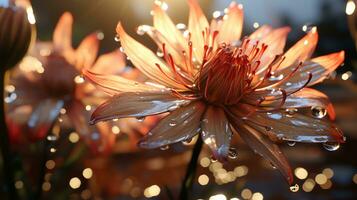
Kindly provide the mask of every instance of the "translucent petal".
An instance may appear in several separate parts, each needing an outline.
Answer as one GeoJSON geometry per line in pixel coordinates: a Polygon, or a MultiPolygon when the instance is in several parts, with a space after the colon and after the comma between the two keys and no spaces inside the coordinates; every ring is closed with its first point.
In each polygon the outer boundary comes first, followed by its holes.
{"type": "Polygon", "coordinates": [[[126,65],[125,60],[125,55],[118,50],[116,50],[111,52],[100,56],[96,62],[95,62],[94,66],[90,68],[90,71],[100,74],[118,74],[121,72],[122,72],[126,65]]]}
{"type": "Polygon", "coordinates": [[[202,133],[201,133],[203,141],[208,145],[213,152],[214,156],[221,161],[225,160],[228,154],[232,133],[231,129],[224,112],[221,108],[211,106],[208,107],[202,120],[202,133]]]}
{"type": "Polygon", "coordinates": [[[286,158],[281,151],[279,147],[262,134],[257,130],[245,124],[241,124],[232,118],[231,122],[233,126],[240,136],[254,151],[260,155],[265,159],[269,160],[283,175],[285,177],[289,184],[292,184],[293,178],[292,170],[286,158]]]}
{"type": "Polygon", "coordinates": [[[154,115],[174,110],[185,104],[189,103],[191,101],[180,99],[172,94],[171,91],[163,90],[165,91],[147,92],[133,92],[121,93],[111,98],[97,108],[92,115],[91,119],[91,123],[95,123],[99,121],[110,120],[110,119],[119,118],[135,117],[139,118],[144,117],[150,115],[154,115]]]}
{"type": "Polygon", "coordinates": [[[99,47],[99,40],[97,36],[97,33],[93,33],[85,37],[76,50],[76,67],[80,70],[84,68],[87,69],[91,67],[96,59],[99,47]]]}
{"type": "Polygon", "coordinates": [[[109,75],[97,74],[88,70],[84,70],[83,75],[90,81],[94,83],[94,84],[105,92],[111,95],[115,95],[120,93],[123,92],[139,92],[152,91],[159,90],[159,89],[152,86],[140,83],[139,82],[127,79],[120,76],[113,75],[109,75]]]}
{"type": "Polygon", "coordinates": [[[150,131],[142,140],[139,144],[140,147],[145,148],[155,148],[178,142],[187,140],[193,137],[199,132],[200,128],[200,123],[205,107],[204,103],[197,101],[178,109],[174,111],[167,116],[159,122],[157,126],[150,131]]]}
{"type": "Polygon", "coordinates": [[[72,15],[68,12],[65,12],[61,17],[58,22],[54,31],[53,38],[54,47],[57,51],[62,52],[67,50],[68,49],[72,49],[72,29],[73,19],[72,15]]]}
{"type": "Polygon", "coordinates": [[[120,37],[122,47],[123,47],[126,54],[130,59],[133,64],[144,74],[149,78],[156,82],[169,87],[180,89],[185,89],[185,87],[177,82],[171,79],[174,79],[174,75],[166,65],[166,64],[159,59],[153,52],[138,42],[136,41],[125,32],[121,24],[119,23],[116,30],[120,37]],[[168,78],[164,75],[162,73],[158,67],[155,65],[159,64],[162,69],[170,78],[168,78]],[[138,50],[140,50],[140,54],[138,54],[138,50]]]}
{"type": "Polygon", "coordinates": [[[240,4],[235,3],[237,2],[232,2],[227,9],[228,9],[228,11],[226,15],[223,19],[222,24],[220,27],[219,32],[217,39],[218,43],[220,43],[224,42],[228,44],[232,42],[237,41],[240,39],[242,33],[243,23],[243,6],[240,4]]]}

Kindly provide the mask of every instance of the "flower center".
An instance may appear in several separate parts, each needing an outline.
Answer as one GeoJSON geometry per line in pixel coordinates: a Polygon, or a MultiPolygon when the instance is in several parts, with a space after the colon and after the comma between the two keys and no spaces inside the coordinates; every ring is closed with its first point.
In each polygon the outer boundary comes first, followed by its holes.
{"type": "Polygon", "coordinates": [[[255,77],[255,73],[259,66],[260,62],[259,60],[266,48],[263,44],[261,48],[257,48],[258,44],[249,46],[249,40],[244,40],[241,45],[237,46],[223,45],[216,50],[203,65],[199,73],[196,83],[201,94],[208,102],[218,104],[230,105],[238,103],[242,98],[243,96],[252,91],[252,82],[255,77]]]}

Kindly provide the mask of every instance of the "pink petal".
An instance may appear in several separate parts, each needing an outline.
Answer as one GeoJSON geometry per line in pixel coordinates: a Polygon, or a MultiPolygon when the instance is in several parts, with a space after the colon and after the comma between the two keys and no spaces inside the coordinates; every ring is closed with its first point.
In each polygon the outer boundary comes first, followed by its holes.
{"type": "Polygon", "coordinates": [[[53,38],[54,47],[56,51],[63,52],[69,49],[72,49],[72,29],[73,19],[72,15],[68,12],[65,12],[61,17],[58,22],[54,31],[53,38]]]}
{"type": "Polygon", "coordinates": [[[141,118],[146,116],[159,114],[177,109],[180,106],[188,103],[191,101],[180,99],[172,94],[171,91],[164,90],[166,91],[143,92],[139,92],[121,93],[111,98],[96,109],[92,115],[91,119],[91,123],[95,123],[99,121],[109,120],[116,118],[123,118],[132,117],[141,118]]]}
{"type": "Polygon", "coordinates": [[[229,5],[228,9],[228,13],[225,16],[220,27],[219,32],[217,39],[218,43],[220,43],[224,42],[228,44],[232,42],[237,41],[240,39],[242,31],[243,25],[243,6],[234,2],[233,2],[229,5]]]}
{"type": "Polygon", "coordinates": [[[80,70],[84,68],[88,69],[88,68],[92,67],[93,64],[96,59],[99,48],[99,40],[97,34],[98,33],[93,33],[89,35],[80,43],[79,47],[76,50],[77,59],[76,62],[76,67],[80,70]]]}
{"type": "Polygon", "coordinates": [[[125,32],[121,24],[119,23],[116,30],[120,37],[122,47],[123,47],[125,52],[130,59],[133,64],[144,74],[149,78],[159,83],[168,87],[180,89],[185,89],[185,87],[177,82],[171,79],[174,79],[174,75],[164,62],[163,62],[150,50],[138,42],[136,41],[125,32]],[[158,64],[162,69],[170,78],[168,78],[164,75],[156,65],[158,64]],[[138,50],[140,50],[140,54],[138,54],[138,50]]]}
{"type": "Polygon", "coordinates": [[[283,69],[295,64],[298,64],[299,62],[303,62],[310,58],[314,51],[316,47],[318,40],[318,33],[316,27],[315,27],[309,32],[293,46],[284,54],[285,58],[285,59],[281,64],[279,69],[283,69]]]}
{"type": "Polygon", "coordinates": [[[167,116],[159,122],[157,126],[150,131],[142,140],[139,144],[140,147],[145,148],[155,148],[190,139],[198,133],[200,129],[200,123],[205,107],[204,103],[197,101],[178,109],[174,111],[167,116]]]}
{"type": "Polygon", "coordinates": [[[281,151],[279,147],[267,138],[257,130],[245,124],[241,124],[237,121],[231,118],[231,123],[240,136],[254,151],[260,155],[265,159],[269,160],[282,174],[285,177],[289,184],[293,184],[293,177],[292,170],[286,158],[281,151]]]}
{"type": "Polygon", "coordinates": [[[189,16],[188,29],[191,34],[191,39],[193,46],[195,49],[193,52],[197,61],[201,63],[202,63],[203,57],[203,51],[205,43],[204,40],[202,33],[204,31],[210,27],[208,22],[204,14],[197,1],[198,0],[188,0],[188,2],[190,9],[189,16]]]}
{"type": "Polygon", "coordinates": [[[260,27],[252,33],[249,37],[249,39],[254,40],[259,40],[267,36],[273,29],[272,27],[267,25],[264,25],[260,27]]]}
{"type": "Polygon", "coordinates": [[[221,161],[225,160],[228,154],[232,134],[231,129],[224,112],[221,108],[210,106],[207,110],[202,120],[202,138],[205,143],[210,147],[215,157],[221,161]]]}
{"type": "Polygon", "coordinates": [[[95,62],[94,66],[90,68],[90,71],[100,74],[118,74],[123,71],[126,65],[125,60],[125,55],[118,50],[114,50],[113,52],[107,53],[103,55],[99,56],[98,60],[95,62]]]}
{"type": "Polygon", "coordinates": [[[88,70],[84,70],[82,73],[87,79],[93,83],[102,90],[107,93],[111,95],[116,95],[122,92],[140,92],[160,90],[159,89],[152,86],[140,83],[136,81],[127,79],[120,76],[112,75],[107,75],[99,74],[92,72],[88,70]]]}
{"type": "Polygon", "coordinates": [[[39,103],[38,105],[33,111],[29,119],[28,120],[27,125],[32,135],[35,135],[36,138],[44,138],[52,124],[57,117],[59,113],[61,108],[63,107],[64,103],[62,100],[46,99],[39,103]]]}

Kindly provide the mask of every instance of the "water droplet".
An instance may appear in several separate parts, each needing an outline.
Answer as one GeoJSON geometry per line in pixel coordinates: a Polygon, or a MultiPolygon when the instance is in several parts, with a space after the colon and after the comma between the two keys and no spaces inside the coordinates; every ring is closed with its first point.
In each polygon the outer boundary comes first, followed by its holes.
{"type": "Polygon", "coordinates": [[[136,118],[138,122],[143,122],[145,119],[145,117],[138,117],[136,118]]]}
{"type": "Polygon", "coordinates": [[[124,53],[124,48],[123,47],[119,47],[120,52],[124,53]]]}
{"type": "Polygon", "coordinates": [[[169,125],[170,126],[174,127],[175,126],[178,124],[175,122],[170,122],[169,125]]]}
{"type": "Polygon", "coordinates": [[[311,23],[307,23],[302,26],[302,31],[306,32],[307,33],[311,31],[314,27],[317,27],[313,24],[311,23]]]}
{"type": "Polygon", "coordinates": [[[147,25],[141,25],[139,26],[138,26],[136,31],[138,35],[143,35],[148,32],[151,31],[151,26],[147,25]]]}
{"type": "Polygon", "coordinates": [[[323,144],[323,146],[326,150],[331,151],[335,151],[339,149],[340,145],[339,143],[335,142],[327,142],[323,144]]]}
{"type": "Polygon", "coordinates": [[[51,134],[52,135],[49,135],[45,138],[49,141],[55,141],[59,138],[55,135],[51,134]]]}
{"type": "Polygon", "coordinates": [[[211,157],[211,162],[213,163],[218,161],[212,154],[211,157]]]}
{"type": "Polygon", "coordinates": [[[278,168],[274,165],[274,164],[270,162],[270,164],[271,168],[275,170],[276,169],[278,168]]]}
{"type": "Polygon", "coordinates": [[[234,148],[229,148],[228,156],[231,160],[232,158],[233,160],[238,158],[238,154],[236,149],[234,148]]]}
{"type": "Polygon", "coordinates": [[[316,107],[312,107],[311,110],[313,116],[317,118],[322,118],[326,116],[327,112],[328,111],[324,108],[319,106],[314,106],[316,107]]]}
{"type": "Polygon", "coordinates": [[[156,53],[157,56],[159,57],[163,57],[164,55],[161,49],[159,48],[156,53]]]}
{"type": "Polygon", "coordinates": [[[118,36],[117,34],[114,38],[114,41],[119,42],[120,40],[119,34],[118,36]]]}
{"type": "Polygon", "coordinates": [[[184,141],[182,141],[182,144],[185,145],[190,145],[192,141],[192,138],[190,138],[184,141]]]}
{"type": "Polygon", "coordinates": [[[292,147],[295,146],[296,142],[292,141],[288,141],[287,144],[292,147]]]}
{"type": "Polygon", "coordinates": [[[164,150],[162,151],[167,150],[169,149],[169,145],[165,145],[165,146],[160,147],[160,150],[164,150]]]}
{"type": "Polygon", "coordinates": [[[181,23],[177,23],[179,24],[176,24],[176,28],[183,33],[186,29],[187,28],[185,24],[181,23]]]}
{"type": "Polygon", "coordinates": [[[282,74],[278,75],[280,76],[275,76],[273,75],[269,77],[269,81],[279,81],[283,79],[284,77],[284,75],[282,74]]]}
{"type": "Polygon", "coordinates": [[[295,108],[288,108],[285,110],[287,114],[286,116],[288,117],[292,117],[298,110],[295,108]]]}
{"type": "Polygon", "coordinates": [[[299,185],[297,184],[290,186],[290,191],[293,192],[298,192],[299,188],[299,185]]]}

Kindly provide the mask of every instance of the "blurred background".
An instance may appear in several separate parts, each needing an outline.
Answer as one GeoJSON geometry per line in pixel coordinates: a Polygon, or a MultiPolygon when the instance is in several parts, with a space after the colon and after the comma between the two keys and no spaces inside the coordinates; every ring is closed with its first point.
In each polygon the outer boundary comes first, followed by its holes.
{"type": "MultiPolygon", "coordinates": [[[[340,200],[357,199],[357,125],[357,90],[355,33],[356,29],[354,1],[314,0],[287,1],[283,0],[239,0],[244,7],[244,31],[245,35],[250,33],[263,24],[269,24],[274,27],[291,26],[292,30],[288,38],[288,47],[305,34],[306,29],[317,25],[320,37],[315,56],[345,50],[346,58],[344,65],[328,80],[318,86],[318,89],[328,94],[335,106],[337,114],[337,123],[347,137],[347,142],[336,151],[331,152],[316,144],[280,144],[294,168],[295,179],[300,188],[290,188],[276,169],[263,160],[238,140],[234,141],[238,156],[232,157],[230,162],[224,164],[212,161],[208,150],[204,149],[200,156],[197,175],[193,189],[192,199],[250,199],[257,200],[268,199],[277,200],[289,199],[340,200]]],[[[46,156],[45,162],[41,164],[42,157],[34,153],[38,150],[35,144],[29,150],[20,152],[17,159],[20,166],[23,170],[17,174],[16,187],[24,197],[29,195],[27,188],[37,183],[37,174],[44,170],[45,180],[41,187],[45,199],[168,199],[171,195],[177,196],[190,157],[192,144],[176,144],[165,150],[141,150],[127,145],[125,135],[118,134],[118,140],[114,152],[109,155],[93,155],[77,137],[69,132],[51,144],[55,151],[46,156]]],[[[54,27],[63,12],[68,11],[74,15],[73,42],[75,47],[85,35],[97,30],[104,34],[99,53],[105,53],[119,48],[119,44],[114,41],[116,24],[121,21],[130,35],[156,51],[154,43],[146,36],[139,36],[136,32],[137,25],[152,24],[152,17],[150,13],[154,0],[32,0],[37,23],[38,38],[44,41],[51,40],[54,27]]],[[[189,9],[185,0],[167,0],[167,11],[175,23],[187,23],[189,9]]],[[[230,0],[201,0],[200,3],[207,17],[211,19],[214,12],[222,12],[230,4],[230,0]]]]}

